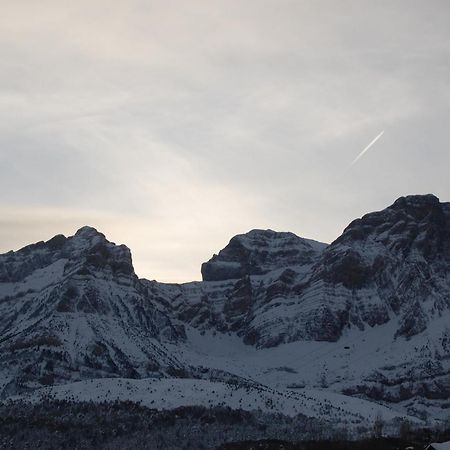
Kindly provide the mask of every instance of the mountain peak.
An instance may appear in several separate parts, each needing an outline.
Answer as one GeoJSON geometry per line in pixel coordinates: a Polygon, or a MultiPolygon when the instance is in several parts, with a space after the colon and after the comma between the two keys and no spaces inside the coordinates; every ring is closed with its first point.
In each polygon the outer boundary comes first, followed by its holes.
{"type": "Polygon", "coordinates": [[[361,240],[366,238],[373,233],[386,237],[387,230],[391,229],[392,236],[397,236],[402,233],[406,236],[413,237],[419,234],[419,230],[424,231],[437,228],[446,228],[448,219],[444,218],[447,214],[445,204],[440,202],[438,198],[430,193],[425,195],[411,195],[399,198],[390,206],[380,211],[372,212],[352,221],[345,229],[342,235],[337,238],[335,242],[342,242],[348,240],[361,240]]]}
{"type": "Polygon", "coordinates": [[[79,252],[84,257],[87,264],[102,270],[109,267],[114,274],[120,273],[128,275],[134,275],[134,271],[132,263],[132,258],[130,249],[125,245],[117,245],[106,238],[104,234],[98,231],[94,228],[90,226],[84,226],[77,231],[73,237],[69,238],[75,253],[79,252]]]}
{"type": "Polygon", "coordinates": [[[391,207],[391,208],[402,209],[400,208],[411,207],[435,206],[440,204],[439,198],[432,194],[424,194],[422,195],[413,195],[403,196],[397,199],[391,207]]]}
{"type": "Polygon", "coordinates": [[[271,230],[254,229],[246,233],[234,236],[226,247],[220,251],[218,255],[214,255],[210,260],[202,265],[202,275],[204,281],[219,281],[240,278],[246,275],[261,275],[278,268],[300,265],[310,265],[319,252],[321,252],[327,245],[299,237],[292,232],[278,232],[271,230]]]}
{"type": "Polygon", "coordinates": [[[105,236],[104,234],[99,232],[96,228],[89,226],[85,225],[76,231],[75,236],[83,237],[85,238],[89,238],[97,236],[100,236],[104,238],[105,236]]]}

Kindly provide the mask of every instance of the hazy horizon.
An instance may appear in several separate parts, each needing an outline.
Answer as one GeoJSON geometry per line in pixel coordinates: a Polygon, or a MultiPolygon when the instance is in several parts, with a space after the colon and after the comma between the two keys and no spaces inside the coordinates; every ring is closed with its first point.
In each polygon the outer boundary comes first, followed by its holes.
{"type": "Polygon", "coordinates": [[[70,4],[46,0],[38,3],[20,0],[3,6],[0,21],[0,159],[2,169],[0,207],[0,253],[60,234],[71,235],[80,227],[89,224],[105,234],[109,240],[130,246],[138,276],[168,282],[200,280],[200,265],[227,244],[230,238],[254,228],[290,231],[302,237],[331,243],[352,220],[369,212],[387,207],[402,195],[433,193],[443,201],[450,200],[449,164],[450,70],[450,8],[447,1],[361,1],[351,0],[265,1],[204,0],[190,1],[80,1],[70,4]]]}

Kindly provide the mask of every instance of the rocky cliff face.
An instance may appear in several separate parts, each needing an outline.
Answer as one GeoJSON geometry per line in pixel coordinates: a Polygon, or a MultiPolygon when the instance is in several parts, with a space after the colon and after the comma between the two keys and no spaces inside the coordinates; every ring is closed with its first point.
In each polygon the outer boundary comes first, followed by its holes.
{"type": "Polygon", "coordinates": [[[301,238],[292,233],[284,232],[277,232],[270,230],[253,230],[248,233],[235,236],[231,240],[229,244],[209,261],[203,264],[201,270],[204,281],[219,281],[242,278],[247,275],[262,275],[274,270],[292,266],[305,266],[312,265],[326,245],[318,242],[301,238]]]}
{"type": "Polygon", "coordinates": [[[399,321],[397,335],[408,338],[426,329],[427,323],[449,307],[450,287],[448,280],[450,268],[450,204],[442,203],[433,195],[401,197],[391,206],[382,211],[368,214],[352,222],[338,239],[329,246],[300,238],[290,233],[256,230],[234,237],[227,246],[202,267],[204,282],[179,286],[172,298],[165,298],[169,311],[183,321],[201,329],[215,328],[220,331],[235,331],[248,343],[262,348],[299,340],[337,341],[347,327],[363,328],[377,326],[392,320],[399,321]]]}
{"type": "Polygon", "coordinates": [[[369,214],[352,222],[338,239],[324,252],[323,259],[315,269],[312,280],[322,280],[329,287],[341,286],[351,293],[350,310],[353,315],[349,322],[356,324],[360,323],[372,326],[386,322],[392,318],[397,318],[400,322],[397,332],[399,336],[409,337],[422,331],[427,327],[427,322],[449,307],[449,288],[448,277],[450,269],[450,203],[441,203],[433,195],[401,197],[393,205],[382,211],[369,214]]]}
{"type": "Polygon", "coordinates": [[[105,376],[118,376],[137,377],[161,374],[168,370],[179,367],[179,363],[170,356],[164,346],[165,341],[177,342],[184,339],[184,329],[173,325],[170,319],[152,304],[134,272],[129,249],[122,245],[118,246],[106,240],[105,236],[89,226],[81,229],[72,237],[57,236],[46,242],[40,242],[0,256],[0,297],[1,367],[5,369],[4,380],[11,390],[27,389],[38,383],[44,384],[105,376]]]}
{"type": "Polygon", "coordinates": [[[169,314],[186,323],[202,330],[213,329],[222,332],[236,332],[246,343],[261,346],[277,345],[282,342],[280,335],[285,333],[277,324],[280,310],[287,304],[291,303],[285,296],[291,296],[290,289],[293,282],[308,276],[327,245],[319,242],[301,238],[291,233],[278,233],[271,230],[253,230],[248,233],[234,237],[229,244],[209,261],[201,266],[204,281],[175,286],[168,290],[163,286],[150,283],[150,289],[158,292],[156,299],[169,314]],[[264,331],[265,337],[259,336],[264,331]],[[279,297],[285,298],[280,302],[279,297]]]}

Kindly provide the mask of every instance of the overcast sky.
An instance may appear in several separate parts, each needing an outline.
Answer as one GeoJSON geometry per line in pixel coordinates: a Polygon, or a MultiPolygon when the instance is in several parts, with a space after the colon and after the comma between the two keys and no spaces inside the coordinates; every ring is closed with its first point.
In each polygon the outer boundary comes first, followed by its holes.
{"type": "Polygon", "coordinates": [[[0,251],[6,251],[62,233],[70,236],[85,223],[98,228],[111,240],[131,247],[138,276],[165,281],[200,280],[200,265],[227,243],[232,236],[255,228],[271,228],[326,242],[334,240],[351,220],[367,212],[386,207],[401,195],[433,192],[444,201],[450,201],[450,3],[446,0],[270,0],[149,0],[5,1],[0,9],[0,251]],[[384,129],[384,135],[353,165],[354,158],[384,129]]]}

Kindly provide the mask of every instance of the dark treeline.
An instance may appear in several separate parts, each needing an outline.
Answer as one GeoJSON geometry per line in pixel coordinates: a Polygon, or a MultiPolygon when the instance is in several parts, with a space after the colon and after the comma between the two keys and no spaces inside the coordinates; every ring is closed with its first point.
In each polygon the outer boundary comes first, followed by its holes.
{"type": "Polygon", "coordinates": [[[227,407],[182,407],[167,411],[157,411],[132,402],[121,402],[105,403],[46,400],[36,404],[21,402],[8,402],[0,405],[0,448],[17,450],[26,449],[60,450],[95,449],[121,450],[125,449],[142,450],[190,450],[215,449],[225,442],[234,442],[252,439],[286,439],[299,440],[305,436],[314,436],[324,424],[314,419],[301,415],[291,418],[278,414],[233,410],[227,407]]]}
{"type": "Polygon", "coordinates": [[[218,450],[310,450],[403,450],[409,447],[419,450],[424,448],[423,442],[413,442],[392,438],[372,438],[356,441],[308,441],[295,443],[275,440],[261,441],[251,441],[236,443],[230,443],[220,446],[218,450]]]}
{"type": "Polygon", "coordinates": [[[408,426],[400,424],[401,439],[387,439],[381,437],[381,429],[376,426],[372,429],[358,428],[358,436],[376,436],[371,439],[357,440],[354,434],[342,428],[342,424],[335,428],[331,423],[303,416],[289,417],[279,414],[271,414],[254,411],[233,410],[227,407],[208,408],[201,406],[182,407],[167,411],[157,411],[132,402],[115,402],[103,403],[45,400],[35,404],[23,402],[8,402],[0,404],[0,448],[17,450],[28,449],[57,450],[105,449],[112,450],[207,450],[219,448],[223,450],[265,449],[270,450],[386,450],[403,449],[409,446],[420,449],[432,439],[443,440],[450,436],[448,432],[414,431],[408,426]]]}

